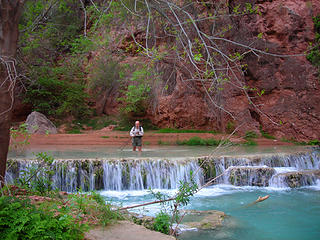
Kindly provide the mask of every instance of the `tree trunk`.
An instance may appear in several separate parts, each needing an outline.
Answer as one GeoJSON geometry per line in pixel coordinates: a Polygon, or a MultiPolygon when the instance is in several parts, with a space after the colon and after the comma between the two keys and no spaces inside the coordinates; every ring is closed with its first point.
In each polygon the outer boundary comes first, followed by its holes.
{"type": "Polygon", "coordinates": [[[0,187],[3,184],[5,176],[7,156],[10,138],[10,132],[12,109],[14,97],[13,92],[14,83],[16,75],[14,74],[15,60],[19,32],[18,27],[19,21],[23,7],[24,0],[0,0],[0,183],[0,187]]]}

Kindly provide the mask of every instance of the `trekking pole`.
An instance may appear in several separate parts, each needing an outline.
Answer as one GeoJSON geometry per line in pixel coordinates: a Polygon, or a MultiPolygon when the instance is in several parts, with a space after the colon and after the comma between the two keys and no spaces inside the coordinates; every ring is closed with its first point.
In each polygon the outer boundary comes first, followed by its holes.
{"type": "Polygon", "coordinates": [[[123,150],[128,144],[131,140],[131,137],[129,140],[124,143],[126,144],[124,144],[120,147],[120,151],[124,151],[123,150]]]}

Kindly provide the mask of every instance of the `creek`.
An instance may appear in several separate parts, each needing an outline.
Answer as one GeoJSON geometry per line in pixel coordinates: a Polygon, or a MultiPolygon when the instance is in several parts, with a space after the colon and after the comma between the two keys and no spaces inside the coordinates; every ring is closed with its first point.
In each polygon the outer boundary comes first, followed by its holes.
{"type": "MultiPolygon", "coordinates": [[[[308,239],[320,239],[320,150],[313,148],[246,148],[228,149],[209,156],[213,148],[193,147],[164,147],[156,149],[148,149],[140,155],[133,153],[127,148],[120,152],[114,152],[106,148],[95,147],[88,149],[48,149],[56,159],[53,165],[54,174],[52,178],[55,187],[64,191],[73,192],[79,189],[86,191],[97,190],[104,196],[106,200],[124,206],[142,203],[154,200],[148,189],[158,190],[171,196],[175,193],[180,181],[189,181],[191,171],[195,172],[194,177],[198,185],[202,185],[211,178],[225,172],[224,176],[219,179],[214,186],[203,189],[194,196],[186,209],[205,210],[220,210],[227,214],[222,227],[212,230],[184,231],[179,238],[184,239],[308,239]],[[264,195],[270,195],[270,199],[247,208],[249,203],[264,195]],[[197,170],[201,164],[201,169],[197,170]]],[[[38,163],[31,157],[30,150],[20,154],[11,151],[6,180],[12,182],[25,170],[38,163]]],[[[160,209],[158,204],[134,210],[152,216],[160,209]]],[[[41,150],[33,149],[34,153],[41,150]]]]}

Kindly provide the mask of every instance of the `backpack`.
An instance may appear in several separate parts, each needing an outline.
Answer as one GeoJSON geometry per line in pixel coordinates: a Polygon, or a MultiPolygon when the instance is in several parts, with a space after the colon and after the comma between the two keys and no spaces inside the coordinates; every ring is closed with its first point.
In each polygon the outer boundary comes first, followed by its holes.
{"type": "MultiPolygon", "coordinates": [[[[142,126],[139,126],[139,131],[142,131],[142,126]]],[[[136,129],[135,125],[134,127],[134,131],[136,129]]]]}

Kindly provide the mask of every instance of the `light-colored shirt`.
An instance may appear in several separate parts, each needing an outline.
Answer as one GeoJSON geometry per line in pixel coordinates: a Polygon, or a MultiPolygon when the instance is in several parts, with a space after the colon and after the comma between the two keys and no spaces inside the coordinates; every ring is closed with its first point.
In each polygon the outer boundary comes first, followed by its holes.
{"type": "Polygon", "coordinates": [[[136,128],[135,126],[133,127],[132,128],[130,132],[130,136],[132,137],[139,136],[143,136],[144,134],[144,133],[143,129],[140,125],[139,128],[136,128]]]}

